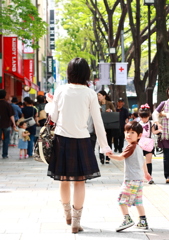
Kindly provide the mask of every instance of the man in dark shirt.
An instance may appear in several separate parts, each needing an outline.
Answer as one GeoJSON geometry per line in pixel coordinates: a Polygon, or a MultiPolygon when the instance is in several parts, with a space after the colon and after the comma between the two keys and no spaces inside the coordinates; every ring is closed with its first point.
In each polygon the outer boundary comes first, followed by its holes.
{"type": "Polygon", "coordinates": [[[115,137],[114,138],[114,152],[117,152],[118,149],[119,153],[122,153],[122,151],[124,144],[124,127],[128,118],[128,116],[129,114],[127,109],[123,107],[124,103],[124,100],[121,98],[119,98],[117,102],[116,112],[120,112],[120,132],[119,136],[115,137]]]}
{"type": "Polygon", "coordinates": [[[8,158],[8,146],[10,138],[11,124],[15,130],[16,127],[14,117],[14,111],[11,105],[5,99],[6,95],[6,91],[2,89],[0,89],[0,139],[3,140],[3,144],[2,155],[3,158],[8,158]]]}

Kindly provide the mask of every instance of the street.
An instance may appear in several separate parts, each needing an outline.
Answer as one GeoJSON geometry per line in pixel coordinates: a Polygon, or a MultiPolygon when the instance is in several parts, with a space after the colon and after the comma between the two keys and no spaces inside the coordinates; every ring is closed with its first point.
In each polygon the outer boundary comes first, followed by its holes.
{"type": "MultiPolygon", "coordinates": [[[[153,158],[153,178],[156,184],[150,185],[145,182],[143,191],[144,196],[143,200],[149,226],[149,230],[142,230],[132,227],[117,234],[115,228],[122,223],[123,217],[119,209],[117,201],[118,193],[121,184],[123,180],[123,161],[119,162],[112,160],[110,164],[101,165],[98,159],[98,161],[102,177],[86,181],[86,197],[82,217],[81,224],[84,230],[78,234],[71,234],[71,227],[66,225],[59,196],[59,182],[47,177],[47,165],[36,161],[31,158],[19,160],[19,148],[9,147],[9,159],[4,159],[0,158],[0,240],[45,240],[50,239],[81,240],[108,239],[121,240],[125,239],[129,240],[133,239],[152,240],[169,240],[169,184],[166,184],[163,174],[163,162],[162,155],[158,155],[153,158]]],[[[132,219],[137,223],[138,219],[138,215],[134,206],[130,210],[132,219]]],[[[97,158],[98,158],[98,152],[96,152],[97,158]]]]}

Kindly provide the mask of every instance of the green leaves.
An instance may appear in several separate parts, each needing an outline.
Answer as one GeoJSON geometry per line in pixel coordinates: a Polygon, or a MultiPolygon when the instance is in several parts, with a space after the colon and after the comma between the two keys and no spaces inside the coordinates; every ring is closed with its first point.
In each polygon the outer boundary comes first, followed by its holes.
{"type": "Polygon", "coordinates": [[[24,41],[24,39],[31,40],[33,40],[31,45],[33,48],[37,48],[36,42],[46,33],[47,27],[47,23],[42,20],[39,16],[37,8],[32,4],[30,0],[14,0],[7,6],[3,5],[0,9],[0,25],[1,33],[8,35],[13,34],[17,34],[18,38],[24,41]]]}

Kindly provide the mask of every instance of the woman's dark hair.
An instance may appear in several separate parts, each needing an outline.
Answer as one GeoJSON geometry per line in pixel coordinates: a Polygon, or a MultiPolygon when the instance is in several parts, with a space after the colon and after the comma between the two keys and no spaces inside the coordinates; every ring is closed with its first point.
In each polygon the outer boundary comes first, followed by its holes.
{"type": "Polygon", "coordinates": [[[25,102],[28,104],[32,104],[33,102],[31,98],[29,97],[25,97],[24,99],[24,103],[25,102]]]}
{"type": "Polygon", "coordinates": [[[102,91],[104,90],[97,92],[104,96],[107,96],[104,98],[108,101],[112,101],[111,100],[107,93],[105,92],[107,91],[102,91]]]}
{"type": "Polygon", "coordinates": [[[82,58],[75,58],[71,60],[68,65],[67,71],[68,83],[78,83],[83,85],[87,85],[87,81],[89,80],[90,76],[90,69],[88,64],[86,60],[82,58]]]}
{"type": "Polygon", "coordinates": [[[127,131],[131,130],[135,131],[138,135],[142,133],[143,132],[143,128],[142,128],[141,124],[137,123],[139,122],[133,121],[131,121],[127,123],[124,128],[124,131],[127,131]]]}
{"type": "Polygon", "coordinates": [[[6,96],[6,91],[4,89],[0,89],[0,99],[4,99],[6,96]]]}
{"type": "Polygon", "coordinates": [[[139,117],[144,118],[151,117],[151,110],[147,108],[143,108],[145,109],[140,108],[138,113],[139,117]]]}

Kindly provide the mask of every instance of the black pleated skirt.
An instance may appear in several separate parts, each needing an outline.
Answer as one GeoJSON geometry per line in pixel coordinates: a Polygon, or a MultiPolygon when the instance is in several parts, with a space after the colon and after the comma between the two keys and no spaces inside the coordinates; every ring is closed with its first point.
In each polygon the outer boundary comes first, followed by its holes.
{"type": "Polygon", "coordinates": [[[78,139],[65,137],[57,135],[56,134],[53,143],[53,149],[51,159],[49,164],[48,171],[47,175],[51,177],[55,180],[66,181],[83,181],[88,179],[92,179],[98,177],[100,177],[100,173],[95,155],[92,146],[90,138],[78,139]]]}

